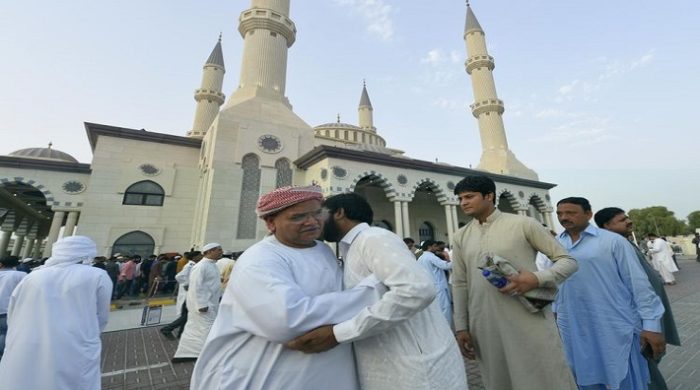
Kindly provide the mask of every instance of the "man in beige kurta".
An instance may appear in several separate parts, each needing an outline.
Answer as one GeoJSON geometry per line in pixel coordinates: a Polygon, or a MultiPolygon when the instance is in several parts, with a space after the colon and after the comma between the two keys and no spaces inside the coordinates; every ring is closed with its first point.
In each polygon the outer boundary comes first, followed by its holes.
{"type": "Polygon", "coordinates": [[[454,320],[457,339],[464,356],[478,359],[486,389],[508,389],[519,390],[542,389],[577,389],[570,370],[566,363],[556,325],[549,305],[536,314],[532,314],[514,297],[537,287],[554,287],[576,271],[577,263],[539,222],[532,218],[501,212],[494,207],[495,185],[490,178],[483,176],[471,176],[462,180],[454,190],[465,213],[475,219],[455,233],[453,243],[453,280],[454,320]],[[521,273],[511,279],[506,287],[499,289],[490,284],[477,267],[479,260],[487,253],[497,255],[510,261],[521,273]],[[548,256],[555,263],[549,270],[537,271],[535,260],[538,250],[548,256]]]}

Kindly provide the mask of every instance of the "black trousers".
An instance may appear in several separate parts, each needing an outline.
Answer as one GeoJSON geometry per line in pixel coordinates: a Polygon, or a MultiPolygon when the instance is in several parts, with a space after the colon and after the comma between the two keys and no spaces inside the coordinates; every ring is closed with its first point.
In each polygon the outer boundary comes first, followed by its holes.
{"type": "Polygon", "coordinates": [[[183,302],[181,309],[181,315],[175,320],[169,324],[160,329],[162,331],[171,332],[178,328],[180,329],[178,335],[182,335],[185,325],[187,321],[188,314],[188,310],[186,306],[186,302],[183,302]]]}

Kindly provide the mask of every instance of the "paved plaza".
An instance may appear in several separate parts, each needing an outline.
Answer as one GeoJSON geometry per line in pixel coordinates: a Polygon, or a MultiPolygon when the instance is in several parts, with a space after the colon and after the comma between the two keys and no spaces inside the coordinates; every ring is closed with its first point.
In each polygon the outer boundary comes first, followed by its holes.
{"type": "MultiPolygon", "coordinates": [[[[141,327],[141,328],[108,332],[103,333],[102,385],[105,390],[128,389],[187,389],[194,363],[171,364],[170,359],[173,355],[177,346],[177,341],[171,341],[160,335],[157,327],[141,327]]],[[[679,347],[670,346],[661,364],[661,369],[671,390],[700,390],[700,264],[690,257],[678,259],[681,271],[675,274],[679,283],[674,286],[668,286],[667,291],[672,302],[675,317],[683,345],[679,347]]],[[[471,390],[483,389],[478,367],[474,362],[465,362],[471,390]]]]}

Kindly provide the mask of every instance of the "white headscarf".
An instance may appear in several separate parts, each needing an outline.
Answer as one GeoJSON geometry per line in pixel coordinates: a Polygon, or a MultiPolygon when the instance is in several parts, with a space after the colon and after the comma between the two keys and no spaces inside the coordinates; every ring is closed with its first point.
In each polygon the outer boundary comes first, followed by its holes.
{"type": "Polygon", "coordinates": [[[52,247],[52,256],[45,262],[45,266],[51,266],[61,264],[70,263],[74,264],[78,263],[89,264],[97,254],[96,244],[90,238],[83,236],[70,236],[57,241],[52,247]]]}

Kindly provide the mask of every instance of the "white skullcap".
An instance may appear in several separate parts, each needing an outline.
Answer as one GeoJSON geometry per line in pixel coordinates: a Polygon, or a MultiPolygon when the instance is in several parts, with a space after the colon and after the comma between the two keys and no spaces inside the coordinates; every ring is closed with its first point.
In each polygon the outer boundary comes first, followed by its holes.
{"type": "Polygon", "coordinates": [[[89,264],[97,254],[96,244],[90,238],[83,236],[70,236],[57,241],[52,247],[52,256],[46,261],[45,266],[50,266],[65,263],[81,263],[89,264]]]}
{"type": "Polygon", "coordinates": [[[208,243],[202,247],[202,251],[203,253],[215,248],[220,247],[221,247],[221,244],[217,243],[208,243]]]}
{"type": "Polygon", "coordinates": [[[25,258],[20,262],[23,263],[27,263],[33,261],[33,258],[25,258]]]}

